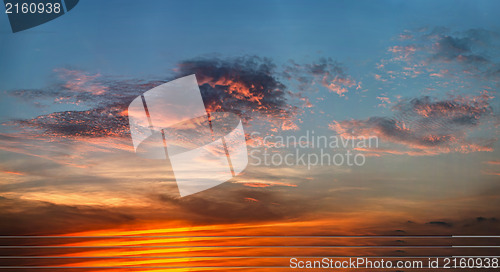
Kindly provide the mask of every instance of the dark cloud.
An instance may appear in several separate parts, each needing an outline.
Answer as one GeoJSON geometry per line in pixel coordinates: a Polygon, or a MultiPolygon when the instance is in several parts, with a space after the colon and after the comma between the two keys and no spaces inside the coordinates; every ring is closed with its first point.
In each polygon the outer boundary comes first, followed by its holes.
{"type": "Polygon", "coordinates": [[[54,69],[55,78],[52,78],[52,83],[41,89],[20,89],[8,91],[7,94],[29,102],[38,101],[47,105],[51,106],[55,104],[73,104],[78,105],[84,108],[102,108],[119,105],[125,107],[136,97],[146,91],[167,81],[163,80],[151,80],[147,81],[108,77],[104,77],[99,74],[91,74],[83,71],[66,69],[54,69]]]}
{"type": "Polygon", "coordinates": [[[451,31],[449,28],[438,27],[428,30],[407,31],[405,37],[412,37],[407,39],[403,39],[401,45],[395,46],[389,50],[396,54],[395,60],[402,60],[411,65],[406,69],[412,69],[416,73],[412,76],[423,75],[428,75],[439,76],[444,76],[444,73],[438,73],[439,70],[446,71],[447,76],[464,76],[476,78],[483,80],[491,80],[498,82],[500,79],[498,71],[500,66],[500,34],[496,32],[483,29],[471,29],[463,31],[451,31]],[[411,53],[407,51],[402,49],[411,49],[411,53]]]}
{"type": "MultiPolygon", "coordinates": [[[[132,224],[136,221],[143,222],[148,220],[163,222],[167,224],[179,222],[188,222],[194,225],[242,223],[259,222],[275,222],[279,220],[290,220],[312,216],[310,211],[328,211],[331,207],[321,202],[330,196],[326,190],[315,190],[310,194],[306,194],[294,187],[251,188],[238,183],[226,182],[214,188],[186,197],[180,198],[176,195],[171,193],[150,193],[147,198],[153,200],[154,204],[146,207],[142,206],[138,207],[133,206],[81,205],[77,203],[70,205],[57,204],[34,200],[9,199],[0,197],[0,232],[5,235],[45,235],[77,232],[87,230],[102,229],[111,227],[115,228],[125,224],[132,224]]],[[[61,183],[52,183],[53,187],[65,185],[61,183]]],[[[105,179],[99,177],[99,183],[106,183],[105,179]]],[[[83,180],[72,182],[73,185],[77,183],[84,184],[83,180]]],[[[323,186],[330,186],[329,182],[324,181],[323,186]]],[[[22,184],[18,186],[25,186],[29,184],[22,184]]]]}
{"type": "MultiPolygon", "coordinates": [[[[425,233],[431,235],[438,234],[442,235],[444,230],[449,234],[458,235],[462,233],[464,234],[485,235],[494,235],[494,230],[498,229],[500,223],[495,217],[479,216],[476,217],[464,215],[459,218],[447,219],[436,219],[427,221],[415,222],[411,224],[404,224],[406,233],[417,234],[425,233]]],[[[490,242],[480,238],[468,240],[470,244],[477,245],[481,245],[490,242]]],[[[422,221],[422,218],[418,219],[422,221]]]]}
{"type": "Polygon", "coordinates": [[[298,88],[303,91],[310,91],[316,84],[324,87],[340,96],[344,96],[350,90],[348,89],[359,84],[347,74],[346,69],[342,64],[330,58],[321,58],[318,60],[308,64],[299,64],[292,60],[285,67],[283,74],[284,77],[290,80],[294,80],[298,82],[298,88]]]}
{"type": "Polygon", "coordinates": [[[486,58],[473,52],[473,48],[472,47],[475,41],[469,37],[462,37],[464,38],[448,36],[439,37],[435,45],[435,53],[433,58],[447,61],[456,60],[460,61],[484,63],[489,61],[486,58]]]}
{"type": "MultiPolygon", "coordinates": [[[[228,183],[223,185],[224,196],[220,195],[212,195],[212,193],[207,193],[181,199],[165,195],[160,195],[160,201],[166,203],[170,206],[175,206],[179,211],[183,211],[184,217],[188,217],[191,222],[200,223],[226,223],[249,222],[265,221],[285,218],[287,216],[297,216],[301,212],[295,211],[285,210],[271,203],[275,201],[280,201],[280,197],[278,193],[271,190],[262,190],[240,189],[230,188],[235,186],[228,183]],[[251,198],[256,200],[251,202],[245,200],[245,198],[251,198]]],[[[291,210],[301,208],[296,206],[286,207],[291,210]]]]}
{"type": "Polygon", "coordinates": [[[171,195],[163,194],[155,196],[166,206],[173,207],[173,212],[169,215],[173,218],[183,220],[187,219],[196,224],[238,223],[257,222],[275,222],[278,220],[291,220],[307,216],[312,210],[316,211],[327,210],[329,205],[320,205],[329,195],[325,192],[320,190],[306,194],[295,187],[281,186],[260,188],[256,187],[248,187],[238,183],[227,182],[220,185],[215,188],[186,197],[180,198],[171,195]]]}
{"type": "MultiPolygon", "coordinates": [[[[169,80],[134,81],[123,79],[105,79],[99,75],[91,75],[85,72],[66,69],[57,69],[58,77],[55,83],[42,90],[14,90],[7,93],[11,95],[29,101],[43,101],[47,104],[60,103],[73,104],[88,109],[57,112],[40,116],[34,119],[13,121],[7,124],[42,129],[46,135],[64,136],[98,137],[107,136],[128,136],[128,121],[126,109],[132,100],[146,91],[169,80]]],[[[296,127],[297,117],[300,112],[300,103],[295,103],[290,92],[286,91],[286,87],[278,78],[276,67],[270,59],[253,56],[226,59],[210,58],[189,60],[179,63],[175,74],[172,79],[191,74],[196,74],[200,87],[202,97],[209,112],[224,111],[236,113],[247,123],[253,118],[260,116],[262,120],[269,122],[271,127],[277,127],[281,129],[292,129],[296,127]]]]}
{"type": "Polygon", "coordinates": [[[35,101],[49,105],[56,103],[65,104],[75,104],[75,107],[88,109],[56,112],[25,120],[13,120],[5,124],[27,128],[33,128],[40,129],[45,136],[69,137],[93,137],[114,136],[123,137],[129,135],[127,114],[126,110],[131,101],[146,91],[165,82],[156,80],[151,81],[110,79],[104,79],[98,75],[88,75],[81,71],[58,69],[56,81],[45,89],[34,89],[28,90],[22,89],[10,91],[7,93],[29,102],[35,101]]]}
{"type": "Polygon", "coordinates": [[[401,101],[393,107],[394,117],[373,117],[363,120],[349,120],[331,123],[330,128],[345,136],[377,136],[382,141],[399,144],[412,150],[407,152],[395,150],[379,150],[379,152],[415,155],[432,155],[441,153],[458,152],[490,151],[495,139],[482,140],[472,139],[469,135],[472,129],[493,119],[494,114],[489,101],[493,98],[484,92],[481,96],[465,97],[457,96],[442,100],[434,99],[428,96],[401,101]]]}
{"type": "Polygon", "coordinates": [[[425,224],[427,224],[439,226],[447,227],[451,227],[454,225],[448,222],[442,221],[432,221],[427,223],[425,224]]]}
{"type": "Polygon", "coordinates": [[[496,55],[494,51],[498,44],[500,36],[497,32],[481,29],[471,29],[463,31],[452,31],[447,28],[437,27],[427,32],[421,32],[415,39],[425,43],[430,42],[433,44],[420,47],[420,49],[426,49],[433,53],[432,58],[437,60],[450,61],[454,60],[459,61],[469,60],[473,62],[483,63],[490,62],[496,55]]]}
{"type": "Polygon", "coordinates": [[[91,137],[114,136],[123,137],[129,135],[128,119],[125,112],[123,105],[118,105],[108,108],[100,108],[83,111],[70,111],[58,112],[46,115],[43,115],[33,119],[16,121],[15,124],[22,127],[32,127],[44,130],[43,135],[66,137],[91,137]]]}
{"type": "Polygon", "coordinates": [[[494,223],[498,222],[497,218],[493,217],[489,218],[487,218],[480,216],[481,217],[477,217],[476,220],[478,222],[496,222],[494,223]]]}
{"type": "Polygon", "coordinates": [[[453,127],[468,126],[476,126],[482,118],[493,113],[489,100],[492,98],[486,93],[472,98],[460,97],[453,97],[443,100],[437,100],[427,96],[402,101],[395,105],[394,109],[399,116],[407,121],[413,122],[408,125],[418,125],[425,126],[425,130],[434,129],[433,125],[437,125],[436,129],[453,129],[453,127]]]}
{"type": "Polygon", "coordinates": [[[277,117],[288,118],[295,114],[297,108],[287,103],[286,87],[277,77],[276,66],[270,59],[253,56],[242,57],[229,59],[219,59],[215,58],[207,59],[197,59],[186,61],[179,63],[177,77],[181,77],[186,75],[195,74],[200,85],[200,88],[205,105],[209,111],[226,111],[233,112],[248,119],[256,112],[277,117]]]}
{"type": "Polygon", "coordinates": [[[107,208],[59,205],[37,201],[30,201],[0,197],[0,232],[4,235],[39,235],[56,234],[81,231],[90,229],[107,228],[110,224],[117,225],[128,223],[136,219],[131,214],[126,212],[107,208]]]}

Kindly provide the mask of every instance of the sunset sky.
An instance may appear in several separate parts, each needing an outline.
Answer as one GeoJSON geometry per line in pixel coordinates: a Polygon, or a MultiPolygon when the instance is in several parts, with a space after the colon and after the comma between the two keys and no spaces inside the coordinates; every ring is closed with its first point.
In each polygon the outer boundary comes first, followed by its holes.
{"type": "MultiPolygon", "coordinates": [[[[67,14],[40,26],[13,34],[6,15],[0,18],[0,235],[38,235],[95,236],[134,235],[183,236],[175,239],[72,239],[18,240],[19,245],[126,245],[210,246],[294,244],[306,243],[297,238],[282,242],[271,238],[237,239],[193,238],[189,236],[300,235],[499,235],[500,225],[500,127],[498,90],[500,86],[500,2],[494,1],[103,1],[82,1],[67,14]],[[142,158],[135,153],[130,134],[127,107],[133,99],[160,84],[195,73],[207,112],[235,112],[242,120],[249,152],[259,148],[263,137],[317,135],[342,138],[372,136],[379,138],[378,147],[346,148],[367,158],[363,166],[256,165],[254,157],[242,174],[214,188],[181,199],[169,162],[142,158]]],[[[229,256],[233,250],[206,248],[200,254],[195,248],[121,249],[47,249],[47,254],[28,249],[0,249],[0,255],[109,256],[229,256]]],[[[236,255],[352,255],[433,255],[459,254],[440,250],[427,254],[413,248],[398,252],[394,249],[316,249],[283,251],[260,247],[241,249],[236,255]]],[[[0,265],[133,266],[193,265],[194,259],[140,259],[86,260],[69,258],[50,262],[31,260],[0,260],[0,265]]],[[[450,241],[419,240],[309,240],[307,244],[370,245],[413,245],[446,244],[450,241]]],[[[242,265],[236,260],[196,260],[203,265],[242,265]]],[[[261,260],[258,265],[287,266],[287,260],[261,260]]],[[[274,153],[295,152],[296,147],[268,149],[274,153]]],[[[1,245],[17,245],[15,240],[0,238],[1,245]]],[[[299,152],[318,153],[318,149],[303,149],[299,152]]],[[[491,249],[483,254],[499,255],[491,249]]]]}

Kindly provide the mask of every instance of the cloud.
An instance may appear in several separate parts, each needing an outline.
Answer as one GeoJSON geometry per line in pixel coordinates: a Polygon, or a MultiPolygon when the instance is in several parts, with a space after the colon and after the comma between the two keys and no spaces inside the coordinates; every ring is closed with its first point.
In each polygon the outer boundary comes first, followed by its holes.
{"type": "Polygon", "coordinates": [[[241,117],[246,125],[251,123],[263,125],[268,131],[289,130],[297,130],[301,122],[300,116],[306,109],[314,106],[301,91],[293,92],[283,83],[283,77],[296,80],[305,85],[319,84],[341,96],[345,95],[349,88],[359,84],[346,74],[345,68],[331,59],[321,59],[310,64],[285,66],[285,72],[279,70],[272,60],[255,56],[245,56],[233,58],[198,58],[180,62],[170,80],[136,80],[108,77],[83,71],[64,68],[54,70],[56,76],[54,82],[43,89],[20,89],[8,91],[9,95],[34,103],[51,107],[55,104],[74,104],[79,109],[55,112],[30,119],[10,121],[4,124],[21,128],[33,128],[41,130],[40,135],[50,138],[68,138],[129,137],[127,107],[132,100],[146,91],[173,79],[192,74],[197,76],[202,97],[208,112],[226,111],[235,113],[241,117]]]}
{"type": "Polygon", "coordinates": [[[256,182],[249,181],[245,181],[241,183],[241,184],[245,186],[259,188],[263,188],[275,186],[282,186],[297,187],[297,185],[295,184],[291,184],[283,182],[264,181],[254,181],[256,182]]]}
{"type": "Polygon", "coordinates": [[[48,136],[63,137],[124,137],[129,135],[128,119],[124,111],[123,107],[116,106],[108,108],[99,108],[82,111],[71,111],[57,112],[45,115],[42,115],[32,119],[15,121],[9,123],[22,127],[28,127],[42,129],[42,135],[48,136]]]}
{"type": "Polygon", "coordinates": [[[37,102],[47,107],[52,107],[58,104],[74,104],[74,110],[60,111],[43,115],[30,119],[12,120],[3,124],[20,128],[27,132],[29,128],[39,129],[38,137],[43,136],[51,139],[77,137],[82,138],[87,137],[128,137],[128,121],[126,109],[133,99],[144,92],[165,82],[156,80],[147,81],[120,79],[105,79],[98,74],[92,75],[78,70],[54,69],[57,80],[43,89],[20,89],[8,91],[9,95],[19,98],[29,103],[37,102]]]}
{"type": "MultiPolygon", "coordinates": [[[[424,224],[418,223],[408,224],[407,227],[414,228],[413,231],[417,231],[422,232],[429,231],[433,232],[443,228],[448,228],[453,229],[452,233],[488,233],[488,230],[494,229],[498,227],[499,223],[498,219],[496,217],[478,216],[473,216],[467,215],[460,218],[449,219],[443,220],[441,219],[428,221],[424,224]]],[[[485,242],[479,238],[477,239],[469,241],[473,244],[477,244],[479,245],[485,242]]]]}
{"type": "Polygon", "coordinates": [[[36,101],[50,107],[59,104],[74,104],[87,109],[104,108],[116,105],[124,107],[137,96],[150,89],[165,82],[164,80],[135,80],[98,75],[79,70],[75,70],[64,68],[59,69],[54,69],[54,75],[51,83],[41,89],[18,89],[7,91],[8,95],[30,102],[36,101]]]}
{"type": "Polygon", "coordinates": [[[482,175],[483,174],[487,175],[500,176],[500,172],[486,171],[482,171],[482,175]]]}
{"type": "Polygon", "coordinates": [[[493,119],[494,115],[489,101],[493,98],[487,92],[477,96],[466,97],[460,96],[453,96],[443,100],[439,100],[427,96],[411,99],[402,100],[393,107],[394,117],[373,117],[363,120],[353,120],[335,121],[330,124],[330,128],[338,133],[343,137],[362,137],[377,136],[382,141],[398,145],[397,149],[358,149],[362,151],[384,154],[433,155],[444,153],[457,152],[465,153],[481,151],[492,151],[492,144],[497,140],[492,138],[484,139],[476,139],[471,137],[473,127],[476,131],[479,125],[493,119]]]}
{"type": "Polygon", "coordinates": [[[483,222],[490,222],[494,223],[498,222],[497,218],[493,217],[487,218],[481,216],[476,218],[476,222],[480,223],[483,222]]]}
{"type": "Polygon", "coordinates": [[[383,70],[392,64],[400,63],[405,71],[400,72],[396,70],[389,71],[393,77],[396,75],[404,78],[409,76],[414,77],[419,75],[436,77],[436,79],[446,77],[447,79],[454,78],[463,79],[464,77],[485,80],[490,80],[497,84],[500,80],[500,56],[498,49],[500,45],[500,34],[496,32],[483,29],[471,29],[463,31],[452,31],[447,28],[438,27],[428,30],[406,30],[403,35],[405,38],[400,40],[399,44],[391,47],[387,50],[391,53],[391,58],[382,60],[378,67],[383,70]],[[447,71],[443,73],[437,71],[447,71]]]}
{"type": "Polygon", "coordinates": [[[396,45],[396,46],[391,47],[387,50],[397,56],[396,57],[395,60],[403,60],[408,61],[413,55],[417,51],[417,47],[415,45],[411,45],[401,46],[396,45]]]}
{"type": "Polygon", "coordinates": [[[392,104],[391,100],[389,100],[391,99],[385,96],[379,96],[375,98],[377,98],[377,99],[381,101],[381,103],[377,106],[381,107],[385,107],[384,108],[388,106],[386,105],[392,104]]]}
{"type": "Polygon", "coordinates": [[[48,234],[52,233],[57,234],[88,229],[105,227],[111,224],[121,224],[133,221],[134,217],[124,211],[94,207],[58,205],[45,202],[11,199],[0,197],[0,230],[3,235],[17,235],[22,234],[27,235],[48,234]]]}
{"type": "Polygon", "coordinates": [[[311,89],[311,86],[319,85],[340,96],[344,96],[348,93],[350,88],[357,86],[361,83],[355,81],[352,77],[348,75],[344,66],[330,58],[320,58],[320,59],[309,64],[299,64],[293,61],[286,65],[283,75],[290,80],[296,80],[299,84],[299,89],[306,91],[311,89]]]}
{"type": "MultiPolygon", "coordinates": [[[[79,70],[55,69],[57,81],[43,89],[26,90],[22,89],[9,91],[8,94],[30,102],[44,103],[45,105],[62,104],[74,104],[83,109],[56,112],[25,120],[14,120],[5,124],[24,128],[34,128],[42,130],[42,134],[48,137],[129,137],[128,127],[127,108],[132,100],[146,91],[170,80],[155,80],[144,81],[115,78],[104,78],[98,74],[90,74],[79,70]]],[[[252,120],[266,123],[271,129],[290,130],[297,129],[300,122],[298,116],[303,112],[301,108],[312,106],[308,99],[289,91],[279,78],[280,73],[276,71],[276,65],[269,59],[252,56],[222,59],[218,58],[199,58],[180,62],[171,80],[190,74],[196,74],[200,87],[201,94],[208,112],[228,111],[238,114],[247,125],[252,120]]]]}
{"type": "Polygon", "coordinates": [[[62,87],[67,90],[73,92],[87,92],[93,95],[102,95],[107,92],[108,88],[109,87],[99,84],[95,79],[101,76],[98,74],[90,75],[82,71],[77,70],[73,70],[63,68],[59,69],[56,69],[55,72],[58,72],[60,78],[66,81],[65,82],[62,87]]]}
{"type": "Polygon", "coordinates": [[[15,171],[8,171],[4,170],[5,171],[1,171],[3,172],[1,173],[14,175],[18,175],[20,176],[25,175],[24,173],[15,171]]]}
{"type": "Polygon", "coordinates": [[[433,32],[423,36],[422,39],[426,39],[435,43],[430,49],[432,53],[431,60],[447,62],[454,61],[465,64],[476,65],[480,65],[491,64],[496,56],[496,54],[491,55],[489,51],[496,47],[500,37],[498,33],[482,29],[473,29],[452,33],[448,30],[443,28],[433,29],[433,32]]]}
{"type": "Polygon", "coordinates": [[[291,123],[295,123],[297,116],[300,112],[299,105],[294,105],[284,83],[280,81],[276,67],[272,60],[255,56],[222,59],[218,58],[201,58],[184,61],[178,64],[175,77],[180,77],[192,74],[196,75],[207,111],[211,112],[222,111],[237,113],[247,122],[259,115],[263,116],[269,121],[279,124],[287,124],[280,127],[285,130],[297,127],[291,123]]]}
{"type": "Polygon", "coordinates": [[[387,48],[387,56],[381,59],[376,65],[377,71],[373,73],[379,87],[386,95],[388,91],[395,91],[393,95],[388,94],[391,99],[401,94],[396,91],[405,89],[405,96],[416,96],[440,93],[448,93],[464,95],[477,92],[479,90],[488,91],[493,94],[500,86],[500,33],[480,28],[456,31],[442,27],[433,28],[424,28],[413,30],[405,30],[395,42],[395,43],[387,48]]]}
{"type": "Polygon", "coordinates": [[[425,224],[440,226],[447,227],[452,227],[453,225],[451,223],[443,221],[431,221],[425,224]]]}
{"type": "Polygon", "coordinates": [[[489,161],[485,162],[486,164],[495,165],[500,165],[500,160],[491,160],[493,161],[489,161]]]}

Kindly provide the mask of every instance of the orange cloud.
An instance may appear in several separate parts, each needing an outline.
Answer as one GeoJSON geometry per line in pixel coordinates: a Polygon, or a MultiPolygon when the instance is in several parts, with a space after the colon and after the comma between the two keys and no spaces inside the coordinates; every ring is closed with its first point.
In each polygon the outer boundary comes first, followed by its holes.
{"type": "Polygon", "coordinates": [[[109,88],[96,82],[96,79],[100,77],[100,74],[89,75],[83,71],[75,70],[71,70],[63,68],[53,70],[58,73],[60,78],[66,81],[62,86],[70,91],[79,92],[87,92],[94,95],[103,95],[109,88]]]}
{"type": "Polygon", "coordinates": [[[394,60],[404,60],[409,61],[410,58],[417,50],[416,46],[412,45],[408,45],[406,46],[394,46],[389,48],[388,51],[394,54],[395,56],[394,60]]]}
{"type": "Polygon", "coordinates": [[[489,161],[485,162],[486,164],[495,165],[500,165],[500,160],[492,160],[494,161],[489,161]]]}
{"type": "Polygon", "coordinates": [[[491,175],[500,176],[500,172],[485,171],[481,172],[486,175],[491,175]]]}
{"type": "Polygon", "coordinates": [[[24,173],[13,171],[1,171],[6,174],[19,175],[25,175],[24,173]]]}
{"type": "Polygon", "coordinates": [[[328,127],[344,138],[357,137],[366,137],[375,136],[386,143],[398,145],[394,148],[385,150],[381,149],[364,150],[371,153],[419,155],[434,155],[453,152],[467,153],[483,151],[494,151],[491,145],[496,139],[478,140],[469,137],[472,128],[476,128],[491,119],[493,115],[489,100],[493,98],[486,92],[480,95],[468,97],[454,96],[446,100],[437,100],[427,97],[404,100],[392,107],[395,117],[373,117],[363,120],[354,120],[334,121],[328,127]]]}
{"type": "Polygon", "coordinates": [[[263,182],[243,182],[242,184],[245,186],[258,188],[262,188],[274,186],[282,186],[293,187],[297,187],[297,185],[296,184],[292,184],[281,182],[267,182],[261,181],[263,182]]]}

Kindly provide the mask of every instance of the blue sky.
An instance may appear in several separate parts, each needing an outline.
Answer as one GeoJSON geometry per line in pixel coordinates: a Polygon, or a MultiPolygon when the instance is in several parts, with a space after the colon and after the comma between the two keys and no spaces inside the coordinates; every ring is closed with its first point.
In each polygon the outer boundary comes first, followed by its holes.
{"type": "MultiPolygon", "coordinates": [[[[394,41],[397,34],[406,29],[413,29],[429,26],[445,26],[457,31],[470,28],[498,29],[498,19],[495,10],[499,10],[500,4],[495,1],[319,1],[312,3],[305,1],[251,1],[189,1],[185,2],[169,1],[90,1],[80,2],[77,8],[64,16],[35,28],[15,34],[11,34],[6,15],[0,18],[0,71],[1,87],[3,91],[21,88],[41,88],[50,83],[54,70],[62,67],[115,76],[122,76],[141,79],[169,77],[179,61],[195,57],[217,55],[222,57],[248,55],[271,57],[279,64],[291,59],[307,61],[319,57],[329,57],[344,63],[349,73],[369,86],[374,67],[394,41]]],[[[12,98],[4,97],[0,102],[3,121],[8,116],[17,118],[34,117],[35,113],[14,107],[12,98]]],[[[344,104],[349,109],[358,105],[342,100],[336,107],[342,113],[344,104]]],[[[360,113],[351,117],[361,117],[366,112],[365,107],[351,114],[360,113]]],[[[376,98],[372,91],[366,95],[376,98]]],[[[69,108],[60,105],[60,110],[69,108]]]]}
{"type": "Polygon", "coordinates": [[[178,60],[214,53],[224,56],[251,54],[271,56],[278,61],[283,61],[317,55],[328,56],[348,64],[351,72],[361,75],[367,72],[364,63],[376,61],[391,43],[395,33],[424,26],[445,26],[458,30],[481,27],[491,28],[499,27],[495,10],[500,9],[500,4],[495,1],[319,1],[312,3],[305,1],[253,1],[188,1],[184,2],[162,1],[125,2],[121,1],[91,1],[79,2],[78,8],[63,17],[27,31],[15,35],[11,34],[6,15],[0,19],[1,49],[0,58],[3,64],[0,72],[3,88],[29,87],[40,87],[52,69],[70,65],[81,69],[108,74],[142,77],[165,75],[178,60]]]}
{"type": "MultiPolygon", "coordinates": [[[[40,88],[48,84],[55,68],[65,67],[101,74],[145,79],[168,77],[178,61],[195,57],[218,55],[222,57],[248,55],[271,57],[279,64],[291,59],[298,60],[307,60],[319,57],[330,57],[345,64],[350,74],[359,79],[372,78],[373,67],[386,52],[398,33],[406,29],[414,29],[427,26],[445,26],[457,31],[470,28],[498,28],[498,18],[494,11],[500,9],[500,4],[495,1],[319,1],[312,3],[305,1],[254,1],[250,2],[238,1],[147,1],[143,2],[95,1],[80,2],[77,8],[64,16],[35,28],[15,34],[11,34],[6,15],[0,19],[0,59],[3,63],[0,68],[1,90],[23,88],[40,88]]],[[[2,99],[3,116],[15,114],[26,115],[10,107],[12,100],[2,99]]]]}

